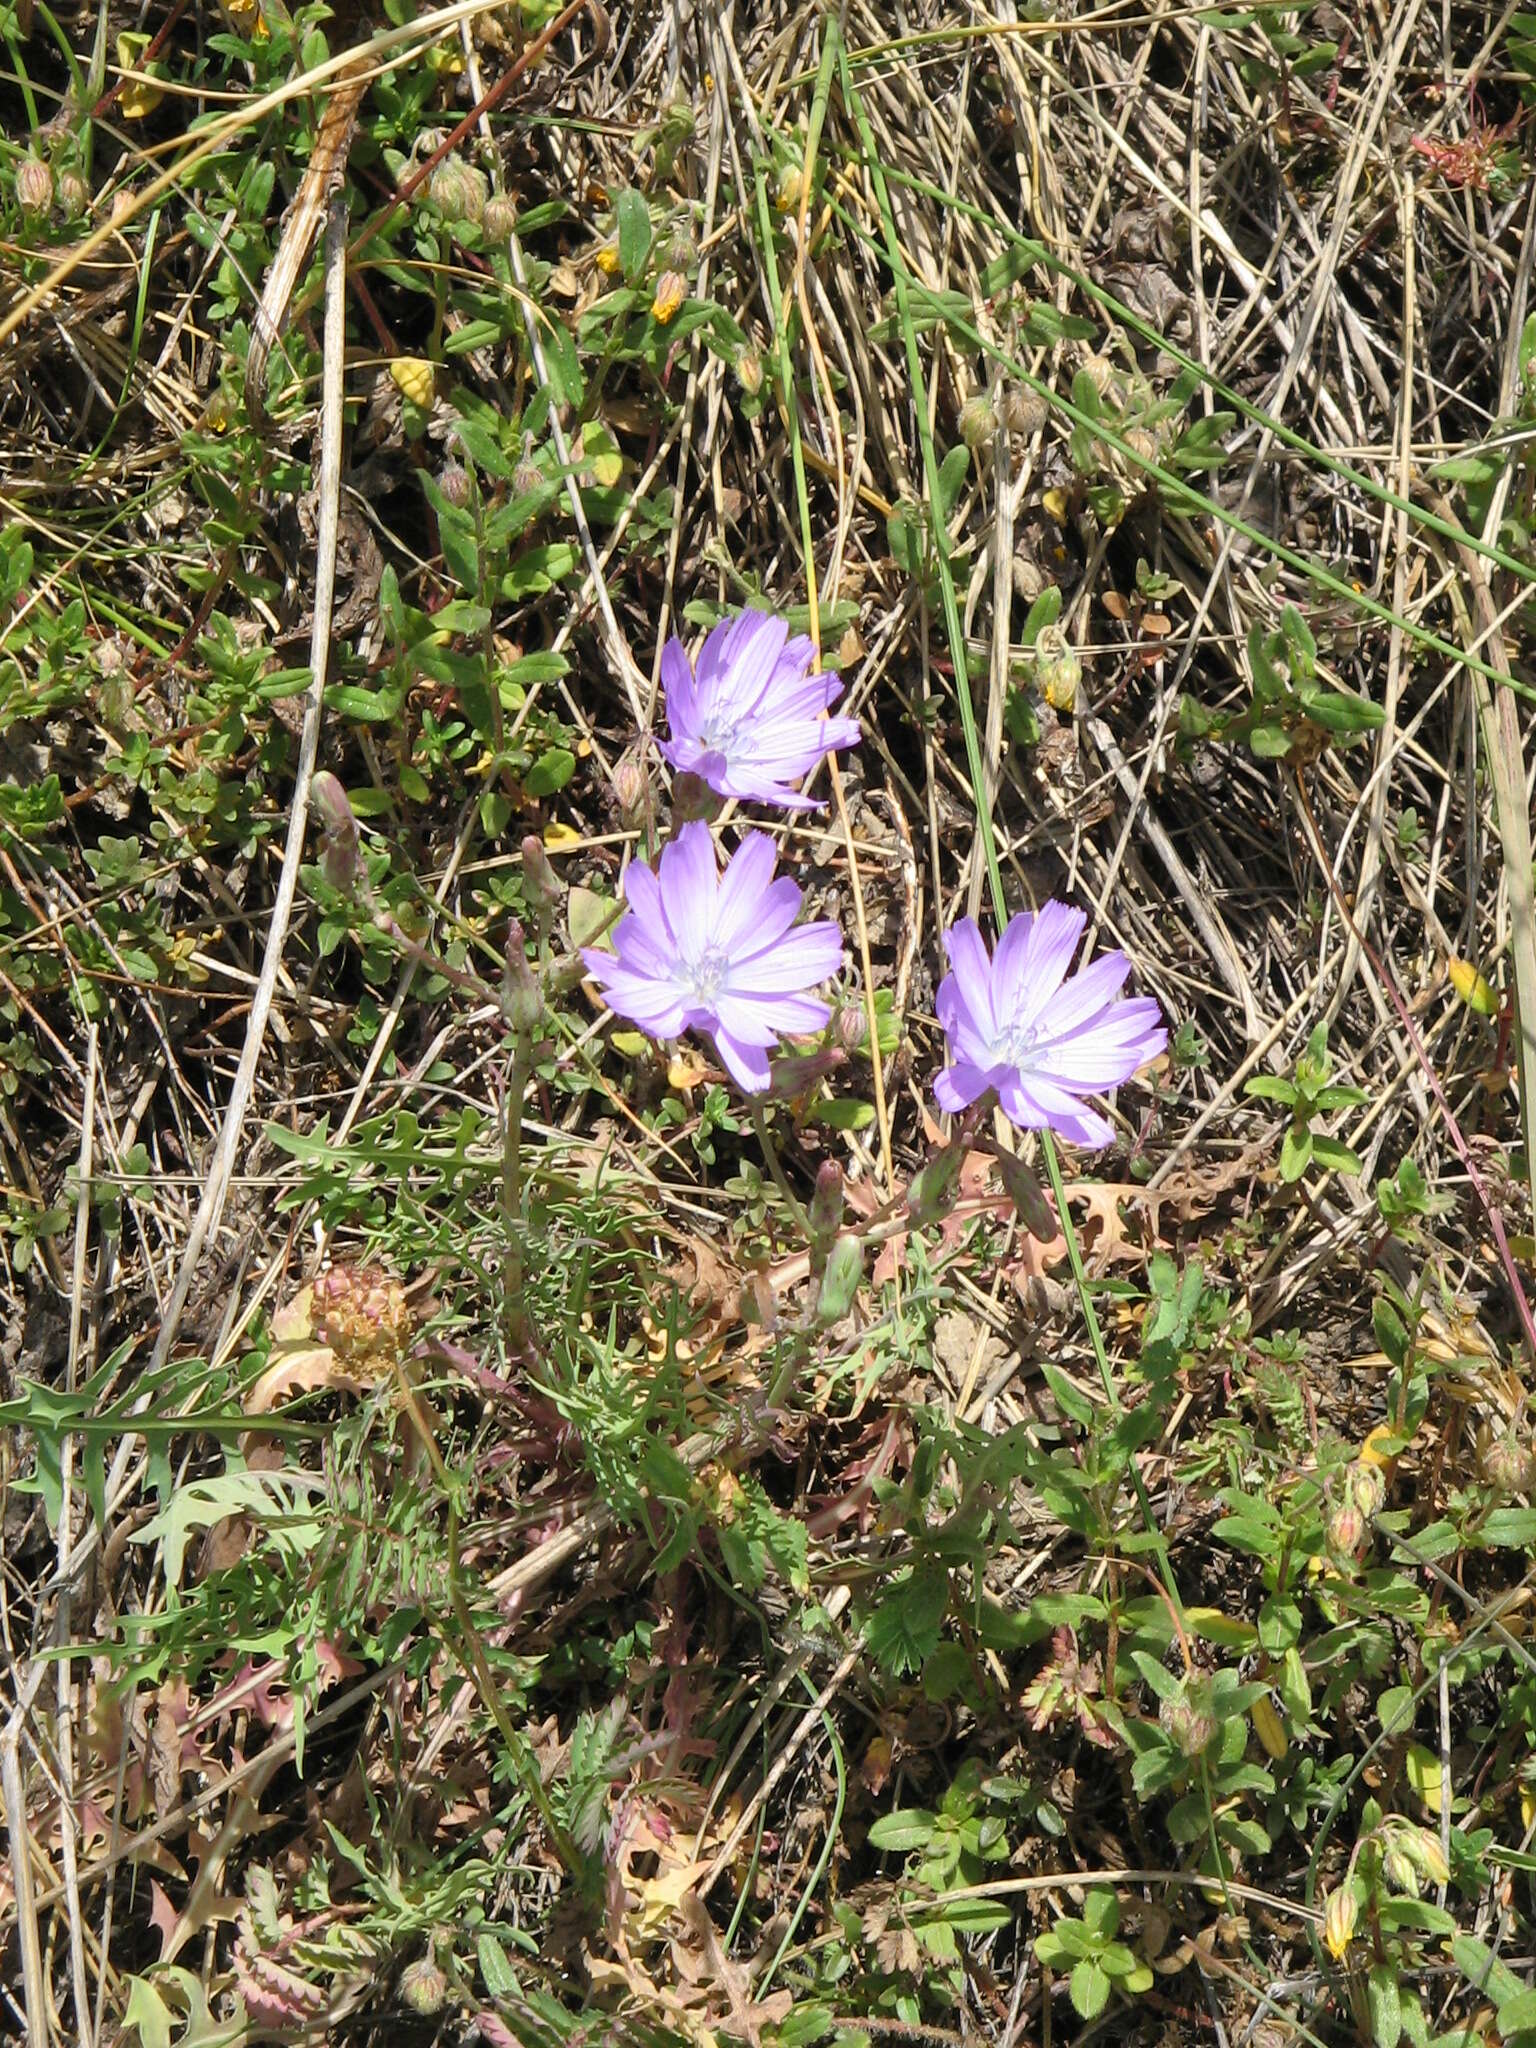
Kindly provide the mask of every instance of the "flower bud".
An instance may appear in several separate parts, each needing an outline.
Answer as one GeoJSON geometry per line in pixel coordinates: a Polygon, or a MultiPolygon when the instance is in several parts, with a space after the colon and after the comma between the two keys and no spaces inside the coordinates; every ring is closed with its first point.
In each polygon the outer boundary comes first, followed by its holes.
{"type": "Polygon", "coordinates": [[[697,116],[693,103],[688,97],[678,93],[660,109],[657,124],[657,140],[670,152],[674,154],[690,142],[696,131],[697,116]]]}
{"type": "Polygon", "coordinates": [[[677,271],[687,278],[692,275],[698,254],[695,244],[685,229],[678,228],[670,236],[663,250],[661,267],[665,270],[677,271]]]}
{"type": "Polygon", "coordinates": [[[317,1340],[331,1349],[341,1365],[360,1370],[360,1375],[380,1371],[402,1356],[410,1341],[412,1321],[403,1286],[377,1265],[334,1265],[316,1279],[312,1294],[312,1329],[317,1340]]]}
{"type": "Polygon", "coordinates": [[[1427,1828],[1413,1827],[1402,1830],[1401,1845],[1419,1873],[1437,1886],[1448,1884],[1450,1879],[1450,1868],[1439,1837],[1427,1828]]]}
{"type": "Polygon", "coordinates": [[[1346,1491],[1367,1523],[1374,1518],[1384,1504],[1386,1493],[1386,1478],[1379,1465],[1369,1460],[1358,1459],[1349,1468],[1346,1491]]]}
{"type": "Polygon", "coordinates": [[[58,176],[56,199],[60,213],[66,221],[75,221],[87,215],[91,208],[92,195],[88,183],[78,170],[67,169],[58,176]]]}
{"type": "Polygon", "coordinates": [[[812,1235],[817,1238],[830,1239],[836,1232],[841,1221],[844,1202],[844,1177],[842,1167],[834,1160],[825,1160],[818,1169],[815,1187],[807,1211],[812,1235]]]}
{"type": "Polygon", "coordinates": [[[1325,1524],[1325,1540],[1329,1551],[1336,1562],[1354,1562],[1366,1532],[1365,1520],[1354,1500],[1347,1495],[1330,1509],[1325,1524]]]}
{"type": "Polygon", "coordinates": [[[963,1158],[961,1146],[952,1143],[934,1154],[912,1179],[907,1191],[907,1207],[914,1227],[924,1227],[938,1223],[952,1209],[958,1189],[957,1184],[963,1158]]]}
{"type": "Polygon", "coordinates": [[[1202,1673],[1191,1673],[1182,1683],[1176,1696],[1160,1702],[1159,1721],[1182,1756],[1192,1760],[1204,1754],[1219,1734],[1219,1724],[1215,1713],[1210,1679],[1202,1673]]]}
{"type": "Polygon", "coordinates": [[[966,400],[959,413],[959,433],[966,447],[974,452],[990,444],[996,432],[997,416],[990,398],[982,394],[977,394],[966,400]]]}
{"type": "Polygon", "coordinates": [[[316,772],[311,784],[311,804],[321,827],[319,864],[323,878],[329,886],[344,895],[354,893],[361,876],[358,824],[345,791],[337,777],[329,771],[316,772]]]}
{"type": "Polygon", "coordinates": [[[1147,429],[1135,425],[1123,430],[1121,437],[1126,448],[1139,465],[1157,463],[1161,458],[1161,445],[1157,437],[1147,429]]]}
{"type": "Polygon", "coordinates": [[[547,480],[543,471],[526,452],[516,465],[513,474],[513,490],[518,497],[528,496],[542,487],[547,480]]]}
{"type": "Polygon", "coordinates": [[[1360,1908],[1352,1886],[1346,1882],[1329,1894],[1324,1911],[1323,1934],[1324,1944],[1336,1961],[1342,1959],[1352,1940],[1360,1908]]]}
{"type": "Polygon", "coordinates": [[[522,925],[514,918],[508,926],[503,983],[503,1010],[509,1027],[520,1036],[530,1036],[537,1029],[543,1014],[543,1001],[538,982],[527,960],[522,925]]]}
{"type": "Polygon", "coordinates": [[[621,822],[627,829],[635,829],[645,817],[649,783],[640,749],[636,747],[626,751],[615,764],[612,779],[612,786],[621,822]]]}
{"type": "Polygon", "coordinates": [[[54,198],[54,182],[51,167],[39,158],[28,155],[17,166],[15,187],[17,203],[23,212],[30,215],[45,215],[51,210],[54,198]]]}
{"type": "Polygon", "coordinates": [[[447,1992],[447,1977],[432,1957],[423,1957],[409,1965],[402,1974],[399,1987],[402,2000],[414,2012],[424,2017],[432,2016],[441,2011],[447,1992]]]}
{"type": "Polygon", "coordinates": [[[1058,1220],[1042,1187],[1029,1165],[1015,1154],[999,1151],[996,1156],[1001,1179],[1018,1216],[1031,1236],[1049,1243],[1059,1232],[1058,1220]]]}
{"type": "Polygon", "coordinates": [[[473,494],[473,485],[469,472],[459,463],[446,463],[439,473],[437,481],[439,490],[450,505],[459,509],[466,508],[471,502],[473,494]]]}
{"type": "Polygon", "coordinates": [[[1070,712],[1074,708],[1082,671],[1081,659],[1070,646],[1060,627],[1052,625],[1041,629],[1035,645],[1036,681],[1048,704],[1057,711],[1070,712]]]}
{"type": "Polygon", "coordinates": [[[1410,1898],[1418,1898],[1419,1880],[1413,1861],[1400,1844],[1394,1840],[1384,1851],[1382,1862],[1382,1874],[1387,1884],[1392,1890],[1410,1898]]]}
{"type": "Polygon", "coordinates": [[[477,167],[451,155],[434,169],[428,182],[428,196],[446,222],[451,223],[481,223],[488,202],[489,190],[485,176],[477,167]]]}
{"type": "Polygon", "coordinates": [[[563,901],[564,893],[557,875],[538,835],[530,833],[524,836],[520,848],[525,898],[541,929],[553,921],[563,901]]]}
{"type": "Polygon", "coordinates": [[[743,393],[748,397],[756,397],[761,391],[764,380],[764,368],[760,353],[749,345],[743,345],[737,353],[734,366],[737,381],[743,393]]]}
{"type": "Polygon", "coordinates": [[[846,1056],[839,1047],[832,1047],[806,1054],[780,1054],[771,1064],[769,1090],[757,1099],[763,1102],[796,1101],[840,1069],[846,1062],[846,1056]]]}
{"type": "Polygon", "coordinates": [[[823,1327],[828,1327],[846,1317],[852,1310],[863,1275],[863,1248],[859,1237],[846,1233],[835,1240],[828,1255],[817,1300],[817,1318],[823,1327]]]}
{"type": "Polygon", "coordinates": [[[805,176],[803,168],[800,164],[790,161],[782,165],[777,176],[775,188],[775,204],[779,212],[786,214],[798,212],[805,190],[805,176]]]}
{"type": "Polygon", "coordinates": [[[518,209],[514,200],[503,194],[496,194],[487,199],[481,223],[484,240],[489,246],[501,247],[509,243],[518,226],[518,209]]]}
{"type": "Polygon", "coordinates": [[[652,317],[661,325],[669,324],[687,299],[687,280],[681,272],[675,269],[667,269],[657,281],[651,308],[652,317]]]}

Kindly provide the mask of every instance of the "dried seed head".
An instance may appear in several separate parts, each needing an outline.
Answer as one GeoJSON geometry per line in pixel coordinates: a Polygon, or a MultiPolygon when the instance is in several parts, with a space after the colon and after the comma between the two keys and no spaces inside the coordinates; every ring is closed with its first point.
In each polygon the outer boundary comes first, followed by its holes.
{"type": "Polygon", "coordinates": [[[402,1975],[399,1988],[402,2001],[414,2012],[425,2017],[437,2014],[443,2007],[447,1990],[447,1977],[432,1957],[424,1957],[409,1965],[402,1975]]]}
{"type": "Polygon", "coordinates": [[[1156,463],[1160,460],[1161,448],[1157,436],[1145,428],[1133,426],[1123,430],[1122,438],[1129,452],[1142,463],[1156,463]]]}
{"type": "Polygon", "coordinates": [[[1526,1492],[1530,1487],[1532,1475],[1532,1461],[1529,1449],[1520,1442],[1512,1429],[1490,1439],[1482,1448],[1480,1461],[1484,1478],[1497,1494],[1506,1495],[1526,1492]]]}
{"type": "Polygon", "coordinates": [[[30,215],[44,215],[50,211],[54,201],[54,179],[50,167],[38,157],[26,156],[16,169],[16,199],[22,211],[30,215]]]}
{"type": "Polygon", "coordinates": [[[974,452],[990,444],[996,432],[997,415],[989,396],[977,393],[967,400],[961,408],[959,419],[960,436],[965,445],[974,452]]]}
{"type": "Polygon", "coordinates": [[[1010,434],[1020,438],[1028,438],[1044,426],[1049,416],[1049,405],[1039,394],[1024,388],[1010,386],[1003,393],[1000,404],[1001,416],[1010,434]]]}
{"type": "Polygon", "coordinates": [[[1092,352],[1085,352],[1079,367],[1089,378],[1099,396],[1104,397],[1110,390],[1115,381],[1116,372],[1113,364],[1108,356],[1092,352]]]}
{"type": "Polygon", "coordinates": [[[377,1373],[401,1358],[411,1338],[412,1320],[402,1285],[376,1265],[333,1265],[315,1281],[313,1292],[313,1328],[319,1341],[329,1346],[343,1365],[377,1373]]]}
{"type": "Polygon", "coordinates": [[[487,199],[481,223],[484,239],[489,246],[503,246],[510,242],[518,223],[518,207],[508,195],[496,194],[487,199]]]}
{"type": "Polygon", "coordinates": [[[451,155],[434,169],[428,183],[428,196],[443,218],[450,223],[479,223],[483,220],[489,196],[488,180],[477,167],[451,155]]]}
{"type": "Polygon", "coordinates": [[[1160,1703],[1159,1720],[1181,1755],[1190,1760],[1203,1755],[1219,1734],[1219,1724],[1214,1708],[1211,1682],[1204,1674],[1193,1673],[1184,1680],[1177,1695],[1160,1703]]]}
{"type": "Polygon", "coordinates": [[[1047,586],[1049,579],[1036,563],[1022,555],[1016,555],[1013,564],[1013,581],[1015,593],[1022,602],[1031,605],[1047,586]]]}

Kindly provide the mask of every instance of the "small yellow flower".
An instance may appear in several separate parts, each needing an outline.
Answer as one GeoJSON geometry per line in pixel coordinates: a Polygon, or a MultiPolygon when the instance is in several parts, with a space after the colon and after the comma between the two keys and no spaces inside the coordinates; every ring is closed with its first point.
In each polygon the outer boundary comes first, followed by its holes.
{"type": "Polygon", "coordinates": [[[1330,1954],[1337,1960],[1341,1960],[1351,1943],[1358,1916],[1358,1902],[1351,1887],[1347,1883],[1329,1894],[1324,1917],[1324,1942],[1330,1954]]]}
{"type": "Polygon", "coordinates": [[[545,847],[551,850],[565,850],[581,844],[581,834],[567,824],[555,821],[545,826],[542,836],[545,847]]]}
{"type": "MultiPolygon", "coordinates": [[[[143,120],[164,98],[163,90],[147,77],[125,79],[118,100],[118,109],[125,120],[143,120]]],[[[139,69],[152,39],[148,33],[122,30],[117,37],[117,55],[119,67],[126,73],[139,69]]]]}
{"type": "Polygon", "coordinates": [[[1492,987],[1474,963],[1452,956],[1448,961],[1448,975],[1454,989],[1463,1002],[1477,1014],[1492,1018],[1498,1012],[1498,998],[1492,987]]]}
{"type": "Polygon", "coordinates": [[[396,386],[407,400],[423,410],[431,407],[435,393],[435,368],[429,360],[415,357],[397,357],[389,363],[389,373],[396,386]]]}
{"type": "Polygon", "coordinates": [[[609,241],[604,243],[597,249],[595,257],[596,268],[606,276],[618,276],[621,266],[617,242],[609,241]]]}
{"type": "Polygon", "coordinates": [[[670,322],[685,302],[687,295],[687,282],[683,275],[675,270],[668,270],[662,274],[658,281],[651,309],[652,315],[658,323],[665,325],[670,322]]]}

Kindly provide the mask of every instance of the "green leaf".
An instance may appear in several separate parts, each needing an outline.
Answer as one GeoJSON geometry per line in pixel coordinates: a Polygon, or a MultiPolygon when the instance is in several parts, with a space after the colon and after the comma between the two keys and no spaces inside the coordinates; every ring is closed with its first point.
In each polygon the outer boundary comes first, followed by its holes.
{"type": "Polygon", "coordinates": [[[884,1670],[896,1677],[918,1672],[938,1643],[943,1618],[948,1605],[950,1584],[948,1568],[936,1560],[927,1560],[888,1588],[866,1624],[865,1642],[884,1670]]]}
{"type": "Polygon", "coordinates": [[[1295,1183],[1306,1172],[1313,1156],[1315,1141],[1309,1126],[1293,1121],[1286,1130],[1282,1143],[1279,1166],[1281,1178],[1285,1183],[1295,1183]]]}
{"type": "Polygon", "coordinates": [[[482,1980],[490,1997],[495,1999],[518,1994],[521,1988],[519,1980],[498,1940],[490,1931],[481,1931],[477,1944],[476,1951],[482,1980]]]}
{"type": "Polygon", "coordinates": [[[1085,1959],[1074,1966],[1069,1979],[1069,1993],[1074,2008],[1083,2019],[1092,2020],[1100,2014],[1107,2003],[1111,1987],[1110,1979],[1097,1960],[1085,1959]]]}
{"type": "Polygon", "coordinates": [[[1311,1141],[1314,1164],[1328,1170],[1357,1176],[1362,1170],[1363,1162],[1354,1150],[1336,1139],[1316,1133],[1311,1141]]]}
{"type": "Polygon", "coordinates": [[[867,1839],[871,1846],[883,1852],[901,1853],[924,1848],[933,1836],[937,1823],[935,1813],[925,1809],[896,1810],[880,1817],[869,1827],[867,1839]]]}
{"type": "Polygon", "coordinates": [[[1382,1963],[1373,1966],[1368,1975],[1366,1988],[1373,2038],[1377,2048],[1395,2048],[1403,2030],[1396,1968],[1390,1964],[1382,1963]]]}
{"type": "Polygon", "coordinates": [[[124,2026],[136,2030],[142,2048],[170,2048],[172,2033],[172,2015],[157,1991],[144,1977],[128,1975],[129,1994],[124,2016],[124,2026]]]}
{"type": "Polygon", "coordinates": [[[643,195],[633,188],[625,188],[618,196],[616,203],[616,216],[620,266],[626,282],[632,286],[638,284],[643,276],[652,241],[652,233],[649,207],[643,195]]]}

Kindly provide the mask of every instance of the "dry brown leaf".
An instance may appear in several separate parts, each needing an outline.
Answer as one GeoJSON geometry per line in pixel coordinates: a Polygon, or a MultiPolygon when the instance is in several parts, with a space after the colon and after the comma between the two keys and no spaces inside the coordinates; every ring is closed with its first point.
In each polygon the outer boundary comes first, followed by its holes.
{"type": "Polygon", "coordinates": [[[330,1347],[315,1341],[312,1330],[313,1283],[306,1283],[273,1315],[271,1361],[247,1394],[244,1405],[248,1415],[268,1414],[284,1396],[296,1392],[338,1390],[361,1394],[367,1385],[341,1365],[330,1347]]]}

